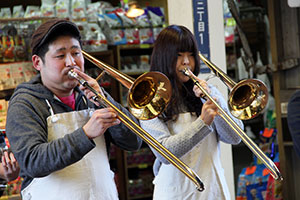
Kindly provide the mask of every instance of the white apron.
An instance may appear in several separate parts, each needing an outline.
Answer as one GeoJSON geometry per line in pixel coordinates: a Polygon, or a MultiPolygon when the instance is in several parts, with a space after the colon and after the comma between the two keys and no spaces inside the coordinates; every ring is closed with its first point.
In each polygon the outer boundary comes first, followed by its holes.
{"type": "MultiPolygon", "coordinates": [[[[154,191],[153,200],[200,200],[198,199],[206,200],[219,200],[230,199],[230,195],[226,183],[223,169],[220,162],[216,134],[209,134],[192,149],[182,157],[180,159],[191,168],[195,171],[204,184],[205,189],[202,193],[198,191],[195,184],[174,166],[170,164],[162,164],[156,177],[153,182],[155,186],[154,191]]],[[[174,123],[169,123],[168,126],[169,130],[172,135],[179,133],[188,127],[197,117],[187,113],[179,114],[178,120],[174,123]]]]}
{"type": "MultiPolygon", "coordinates": [[[[79,161],[61,170],[52,173],[46,177],[38,178],[34,178],[32,182],[25,188],[21,192],[23,200],[72,200],[118,200],[118,195],[114,179],[114,174],[110,169],[106,148],[104,136],[93,139],[97,146],[87,154],[79,161]]],[[[90,117],[90,110],[75,111],[66,113],[54,114],[50,105],[51,116],[47,117],[48,129],[48,140],[49,142],[56,139],[61,138],[65,135],[72,132],[85,124],[90,117]]]]}

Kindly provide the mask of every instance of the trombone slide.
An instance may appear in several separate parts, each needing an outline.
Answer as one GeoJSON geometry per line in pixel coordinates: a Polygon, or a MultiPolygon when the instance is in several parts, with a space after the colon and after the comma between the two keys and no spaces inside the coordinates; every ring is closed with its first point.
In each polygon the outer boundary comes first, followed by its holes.
{"type": "Polygon", "coordinates": [[[198,191],[203,191],[204,189],[204,185],[198,175],[184,163],[168,150],[162,145],[153,137],[147,132],[139,126],[113,104],[109,101],[102,95],[89,85],[88,82],[81,78],[77,73],[72,70],[68,72],[69,76],[76,79],[82,85],[86,87],[92,91],[95,95],[93,98],[93,100],[98,102],[102,105],[106,107],[110,107],[114,109],[118,114],[118,119],[122,122],[133,132],[143,139],[146,143],[152,147],[172,164],[184,174],[192,181],[194,182],[198,191]]]}

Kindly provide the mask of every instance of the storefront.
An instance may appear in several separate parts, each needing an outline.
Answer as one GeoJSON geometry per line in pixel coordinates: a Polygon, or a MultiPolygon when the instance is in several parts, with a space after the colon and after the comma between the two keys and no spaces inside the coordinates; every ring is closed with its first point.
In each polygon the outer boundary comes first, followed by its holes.
{"type": "MultiPolygon", "coordinates": [[[[221,143],[221,159],[230,193],[231,199],[250,199],[251,190],[257,192],[257,198],[267,199],[266,194],[275,199],[299,199],[300,194],[296,187],[299,179],[299,158],[293,148],[293,143],[287,123],[287,104],[292,94],[298,89],[300,84],[299,73],[300,40],[299,35],[299,9],[296,2],[281,1],[279,2],[242,0],[238,1],[204,0],[182,0],[178,1],[166,0],[137,0],[138,6],[146,10],[144,17],[128,18],[126,14],[132,2],[128,0],[116,1],[94,1],[74,0],[70,1],[54,0],[43,1],[39,0],[21,1],[1,0],[0,5],[1,13],[0,22],[1,49],[0,60],[0,127],[3,138],[5,138],[5,119],[9,100],[16,86],[21,83],[29,80],[37,73],[32,67],[30,50],[29,46],[31,34],[41,23],[55,17],[67,18],[73,21],[79,28],[83,37],[83,50],[121,72],[135,79],[150,69],[150,59],[155,40],[160,31],[165,27],[172,24],[183,25],[193,32],[196,37],[200,52],[223,71],[236,83],[244,79],[258,79],[266,84],[267,90],[268,102],[263,112],[249,120],[243,120],[245,135],[253,140],[260,149],[277,165],[283,177],[283,181],[276,181],[270,178],[270,172],[243,141],[237,145],[232,145],[221,143]],[[234,1],[236,7],[231,6],[234,1]]],[[[152,199],[153,187],[152,182],[154,177],[152,169],[155,158],[146,142],[138,152],[125,152],[113,146],[110,151],[110,160],[111,168],[114,172],[120,199],[125,200],[141,200],[152,199]]],[[[105,73],[98,83],[124,106],[128,106],[127,102],[128,88],[120,84],[115,78],[105,73]]],[[[199,77],[216,86],[227,99],[229,95],[228,88],[220,78],[212,77],[211,71],[203,62],[199,77]]],[[[19,199],[21,178],[9,184],[5,190],[2,198],[19,199]]],[[[103,69],[86,60],[86,73],[95,78],[100,74],[103,69]]]]}

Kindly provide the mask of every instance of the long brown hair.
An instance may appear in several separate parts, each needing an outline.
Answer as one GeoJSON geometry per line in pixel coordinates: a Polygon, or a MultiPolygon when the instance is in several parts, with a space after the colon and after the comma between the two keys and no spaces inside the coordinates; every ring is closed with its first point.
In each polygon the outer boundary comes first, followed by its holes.
{"type": "Polygon", "coordinates": [[[151,66],[150,71],[158,71],[164,73],[169,79],[171,83],[173,91],[171,101],[169,105],[165,111],[160,117],[165,121],[172,120],[176,120],[180,112],[183,105],[187,108],[189,112],[196,112],[197,115],[200,115],[202,106],[202,102],[194,94],[193,89],[193,83],[189,81],[185,83],[181,83],[178,79],[176,72],[176,65],[179,52],[192,52],[195,60],[195,66],[194,73],[197,77],[200,71],[200,59],[198,55],[198,49],[196,41],[194,36],[186,27],[177,25],[172,25],[163,29],[158,36],[155,42],[151,58],[151,66]]]}

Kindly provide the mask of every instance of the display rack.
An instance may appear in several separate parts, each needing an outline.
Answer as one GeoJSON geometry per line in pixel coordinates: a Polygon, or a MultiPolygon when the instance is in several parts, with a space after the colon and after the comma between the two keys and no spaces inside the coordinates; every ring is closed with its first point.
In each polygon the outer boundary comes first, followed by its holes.
{"type": "Polygon", "coordinates": [[[54,19],[50,17],[30,17],[28,18],[2,18],[0,19],[0,23],[18,22],[34,21],[47,21],[45,20],[54,19]]]}

